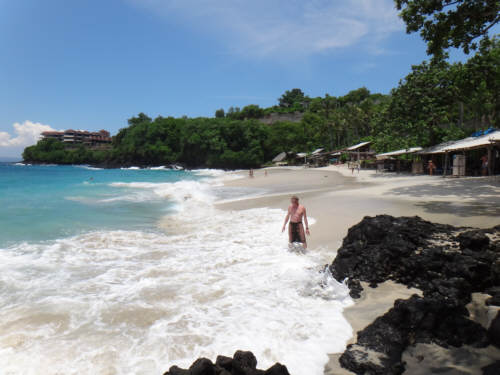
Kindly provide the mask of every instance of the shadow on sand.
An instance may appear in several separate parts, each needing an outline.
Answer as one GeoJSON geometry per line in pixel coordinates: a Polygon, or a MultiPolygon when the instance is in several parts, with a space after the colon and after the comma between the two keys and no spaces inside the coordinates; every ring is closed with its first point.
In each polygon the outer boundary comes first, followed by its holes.
{"type": "Polygon", "coordinates": [[[453,214],[461,217],[480,216],[487,216],[500,217],[500,182],[497,180],[472,178],[474,179],[442,179],[433,184],[424,183],[419,185],[400,187],[389,190],[391,194],[403,196],[404,195],[423,198],[430,197],[438,198],[442,196],[443,200],[425,201],[416,203],[416,206],[422,208],[427,212],[441,214],[453,214]]]}
{"type": "Polygon", "coordinates": [[[500,217],[500,206],[496,203],[489,204],[484,202],[480,203],[472,202],[459,202],[457,203],[445,201],[435,201],[431,202],[419,202],[414,205],[421,208],[429,213],[440,214],[452,214],[461,217],[484,216],[500,217]]]}

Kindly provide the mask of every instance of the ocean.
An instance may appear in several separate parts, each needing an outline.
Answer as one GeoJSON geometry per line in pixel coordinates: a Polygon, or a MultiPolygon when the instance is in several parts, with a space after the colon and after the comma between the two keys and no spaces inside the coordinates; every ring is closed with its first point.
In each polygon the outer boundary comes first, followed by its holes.
{"type": "Polygon", "coordinates": [[[323,268],[334,256],[333,249],[318,249],[302,254],[288,251],[286,234],[280,232],[285,210],[258,208],[240,211],[221,211],[215,205],[216,201],[238,199],[266,192],[222,186],[224,179],[237,177],[215,170],[182,171],[159,168],[99,169],[86,166],[35,166],[0,162],[0,372],[7,374],[161,374],[173,365],[187,367],[200,356],[215,360],[216,354],[231,355],[238,349],[254,351],[260,368],[266,368],[276,362],[284,363],[293,375],[322,374],[328,353],[343,351],[346,342],[353,334],[341,311],[352,303],[346,286],[335,281],[323,268]]]}

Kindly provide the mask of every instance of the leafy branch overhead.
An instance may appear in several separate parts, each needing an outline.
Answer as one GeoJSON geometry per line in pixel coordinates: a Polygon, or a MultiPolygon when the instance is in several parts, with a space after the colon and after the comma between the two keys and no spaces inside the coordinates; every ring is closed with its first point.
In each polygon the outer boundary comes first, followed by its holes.
{"type": "Polygon", "coordinates": [[[407,33],[420,32],[421,37],[428,43],[427,53],[436,56],[442,55],[445,50],[450,47],[459,48],[468,54],[472,50],[477,49],[479,40],[488,37],[488,33],[494,26],[500,22],[500,0],[395,0],[397,9],[401,11],[400,15],[406,24],[407,33]]]}

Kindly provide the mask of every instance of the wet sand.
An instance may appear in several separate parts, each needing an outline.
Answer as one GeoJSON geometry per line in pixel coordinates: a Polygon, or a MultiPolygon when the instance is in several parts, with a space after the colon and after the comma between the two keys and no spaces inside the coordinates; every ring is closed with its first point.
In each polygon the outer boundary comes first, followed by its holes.
{"type": "MultiPolygon", "coordinates": [[[[253,178],[248,177],[247,172],[239,172],[243,178],[226,182],[226,186],[251,188],[259,191],[260,196],[217,204],[222,209],[237,210],[257,207],[288,208],[290,195],[295,194],[300,197],[300,201],[307,209],[308,215],[317,221],[310,226],[311,235],[308,239],[309,251],[319,251],[323,248],[337,249],[351,226],[357,224],[365,216],[373,216],[379,214],[387,214],[395,216],[419,216],[432,222],[462,226],[485,228],[500,225],[500,177],[476,178],[445,178],[438,176],[422,176],[387,174],[378,174],[374,171],[362,171],[353,173],[344,166],[331,166],[323,168],[268,168],[266,177],[264,169],[256,170],[253,178]]],[[[344,315],[353,328],[356,333],[391,308],[396,298],[407,298],[419,290],[409,290],[404,286],[393,283],[385,283],[374,289],[366,287],[361,299],[356,301],[355,305],[345,310],[344,315]]],[[[412,351],[429,353],[429,358],[435,358],[432,362],[442,368],[454,358],[455,353],[438,350],[437,346],[419,346],[412,351]]],[[[330,355],[330,361],[325,368],[325,374],[351,374],[338,366],[339,353],[330,355]]],[[[414,353],[405,353],[405,359],[410,363],[414,353]]],[[[499,353],[495,350],[492,357],[499,353]]],[[[355,333],[351,341],[355,340],[355,333]]]]}

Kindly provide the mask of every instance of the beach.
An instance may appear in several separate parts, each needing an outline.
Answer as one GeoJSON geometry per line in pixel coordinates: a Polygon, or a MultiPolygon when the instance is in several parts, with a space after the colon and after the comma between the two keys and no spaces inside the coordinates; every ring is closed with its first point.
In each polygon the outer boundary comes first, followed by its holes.
{"type": "Polygon", "coordinates": [[[373,216],[379,214],[387,214],[395,216],[419,216],[430,221],[458,226],[485,228],[500,224],[500,179],[494,177],[488,178],[448,178],[444,179],[440,176],[422,176],[387,174],[379,174],[370,170],[362,170],[353,174],[344,166],[331,166],[322,168],[268,168],[266,177],[263,170],[256,171],[253,179],[247,177],[226,182],[226,186],[262,189],[263,195],[242,200],[219,203],[218,207],[228,209],[243,209],[257,207],[288,208],[290,194],[300,195],[301,203],[305,205],[309,215],[318,221],[311,228],[312,234],[309,240],[311,248],[338,245],[352,225],[356,224],[365,216],[373,216]]]}
{"type": "MultiPolygon", "coordinates": [[[[329,254],[339,247],[349,228],[368,216],[387,214],[395,216],[419,216],[429,221],[463,227],[489,228],[500,224],[500,180],[496,178],[443,178],[439,176],[421,176],[389,174],[378,174],[374,171],[366,170],[352,172],[343,166],[331,166],[322,168],[270,168],[254,171],[254,178],[247,177],[247,172],[239,172],[242,178],[225,182],[225,186],[259,189],[261,195],[217,204],[220,209],[235,210],[263,207],[287,209],[291,194],[299,195],[301,203],[307,208],[308,217],[314,218],[314,223],[310,225],[311,235],[308,239],[308,251],[329,254]]],[[[419,291],[391,282],[387,282],[374,289],[366,286],[361,298],[355,301],[354,305],[345,309],[343,313],[353,329],[353,336],[347,344],[355,341],[355,334],[392,307],[397,298],[406,298],[419,291]]],[[[433,347],[418,346],[422,352],[431,353],[434,363],[442,366],[453,358],[453,354],[440,352],[433,347]]],[[[324,374],[351,374],[338,365],[339,353],[332,353],[324,374]]],[[[492,360],[500,355],[498,349],[491,352],[476,354],[492,360]]],[[[473,368],[468,373],[480,373],[473,368]]],[[[324,259],[329,263],[334,259],[324,259]]]]}

